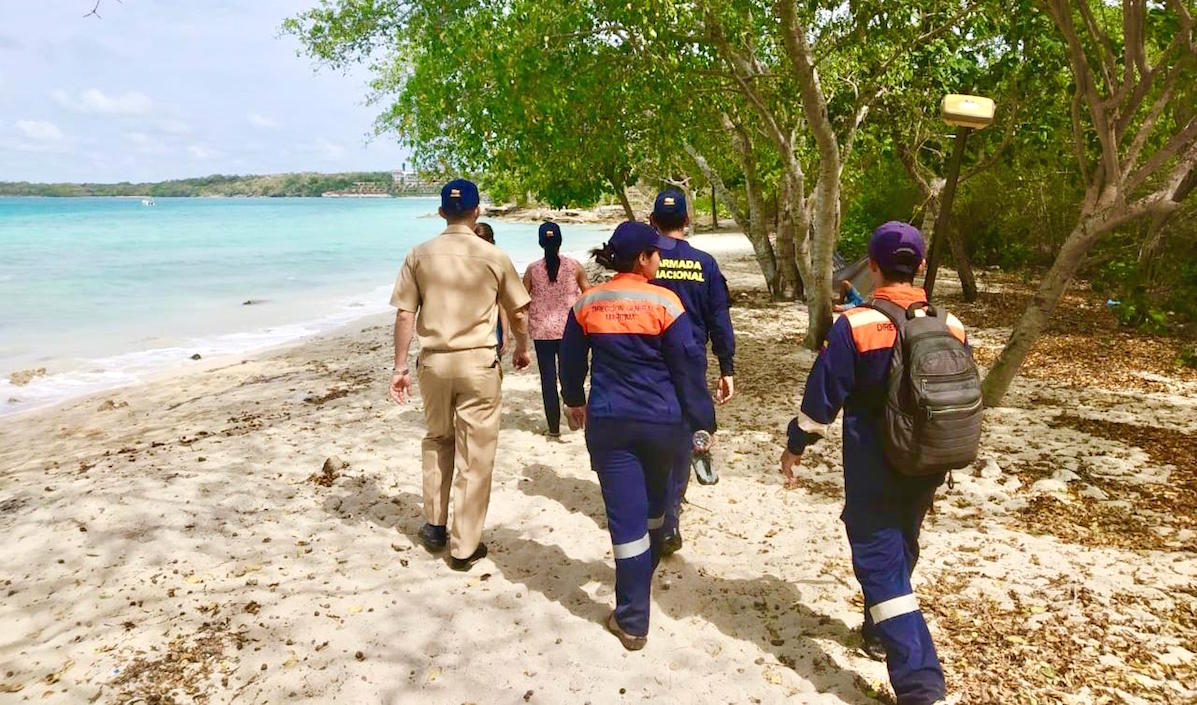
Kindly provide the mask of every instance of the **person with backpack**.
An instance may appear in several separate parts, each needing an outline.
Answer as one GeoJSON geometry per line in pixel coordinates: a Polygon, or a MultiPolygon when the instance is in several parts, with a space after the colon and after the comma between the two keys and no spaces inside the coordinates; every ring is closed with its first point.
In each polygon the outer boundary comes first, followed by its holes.
{"type": "MultiPolygon", "coordinates": [[[[709,340],[720,369],[713,400],[724,405],[734,396],[734,364],[735,340],[730,313],[730,299],[727,282],[713,256],[690,245],[684,238],[690,222],[685,195],[677,189],[667,189],[658,194],[649,220],[658,231],[675,242],[675,247],[663,256],[656,276],[651,283],[673,291],[681,300],[691,319],[696,342],[704,351],[709,340]]],[[[688,453],[671,472],[668,503],[665,518],[663,555],[667,556],[681,549],[683,543],[679,525],[680,508],[690,479],[693,457],[688,453]]],[[[705,379],[707,370],[705,353],[700,360],[700,376],[705,379]]],[[[718,479],[706,480],[700,474],[700,480],[708,483],[718,479]]]]}
{"type": "Polygon", "coordinates": [[[875,658],[884,658],[899,705],[934,705],[945,697],[944,677],[932,639],[911,586],[911,575],[919,554],[918,533],[936,492],[950,470],[965,467],[976,459],[982,408],[979,376],[960,320],[928,304],[924,290],[912,284],[926,254],[923,238],[915,227],[891,220],[874,230],[868,246],[869,266],[876,290],[867,305],[849,310],[836,320],[808,377],[800,411],[787,430],[787,445],[779,462],[788,486],[794,482],[794,468],[806,447],[822,438],[842,407],[845,504],[841,515],[849,541],[854,572],[861,586],[865,605],[862,632],[866,653],[875,658]]]}

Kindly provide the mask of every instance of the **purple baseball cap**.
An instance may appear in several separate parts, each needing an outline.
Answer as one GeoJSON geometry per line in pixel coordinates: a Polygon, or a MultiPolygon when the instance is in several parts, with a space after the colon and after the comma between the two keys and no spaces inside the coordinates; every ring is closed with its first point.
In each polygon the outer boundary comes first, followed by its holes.
{"type": "Polygon", "coordinates": [[[608,245],[620,259],[630,259],[650,249],[665,250],[673,249],[677,241],[672,238],[660,235],[655,228],[645,223],[634,221],[625,221],[617,227],[609,241],[608,245]]]}
{"type": "Polygon", "coordinates": [[[881,270],[907,274],[913,274],[917,271],[925,256],[925,246],[923,238],[918,229],[911,225],[898,221],[890,221],[881,225],[873,232],[868,245],[868,257],[876,262],[881,270]]]}

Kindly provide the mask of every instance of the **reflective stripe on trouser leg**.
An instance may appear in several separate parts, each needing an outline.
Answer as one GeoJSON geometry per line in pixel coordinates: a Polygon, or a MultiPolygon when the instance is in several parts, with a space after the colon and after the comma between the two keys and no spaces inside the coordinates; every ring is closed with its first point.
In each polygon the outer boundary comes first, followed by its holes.
{"type": "Polygon", "coordinates": [[[633,635],[646,635],[648,631],[652,574],[659,554],[660,529],[649,530],[649,516],[660,517],[664,509],[669,452],[677,447],[675,438],[667,444],[660,442],[658,430],[651,424],[620,422],[602,419],[588,421],[587,442],[593,467],[598,476],[606,509],[616,567],[616,618],[622,629],[633,635]]]}
{"type": "Polygon", "coordinates": [[[909,556],[902,531],[896,527],[882,527],[855,531],[849,524],[848,529],[854,571],[863,591],[867,617],[872,631],[885,645],[890,680],[900,705],[928,705],[943,697],[945,690],[942,670],[928,629],[912,591],[909,575],[909,556]]]}

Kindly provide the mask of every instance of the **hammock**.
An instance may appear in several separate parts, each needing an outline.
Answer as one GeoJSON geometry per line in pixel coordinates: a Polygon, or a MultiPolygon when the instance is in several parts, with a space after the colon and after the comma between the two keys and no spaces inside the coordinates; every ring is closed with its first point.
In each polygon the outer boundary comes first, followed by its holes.
{"type": "Polygon", "coordinates": [[[868,257],[866,256],[853,263],[847,263],[838,252],[833,254],[833,265],[835,269],[833,275],[833,291],[838,292],[839,282],[845,280],[850,281],[862,297],[868,298],[873,289],[873,285],[868,266],[868,257]]]}

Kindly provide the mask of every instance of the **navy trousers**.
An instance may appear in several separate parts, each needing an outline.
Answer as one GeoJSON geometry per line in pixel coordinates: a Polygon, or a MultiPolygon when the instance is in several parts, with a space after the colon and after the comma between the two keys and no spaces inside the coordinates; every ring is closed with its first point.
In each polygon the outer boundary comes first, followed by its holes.
{"type": "Polygon", "coordinates": [[[586,440],[593,470],[597,473],[605,505],[616,567],[616,618],[621,628],[629,634],[643,636],[648,634],[652,577],[660,557],[670,472],[689,446],[689,434],[682,424],[665,424],[603,418],[588,418],[586,440]]]}
{"type": "Polygon", "coordinates": [[[851,550],[854,572],[862,588],[864,599],[864,631],[879,637],[885,647],[888,674],[899,705],[929,705],[944,697],[945,687],[943,674],[932,639],[909,580],[919,555],[918,540],[922,522],[934,496],[933,488],[902,497],[894,497],[894,502],[865,518],[861,512],[846,513],[845,523],[851,550]]]}
{"type": "MultiPolygon", "coordinates": [[[[669,500],[666,507],[664,533],[668,535],[679,530],[680,505],[685,495],[692,472],[691,467],[692,448],[688,447],[675,461],[671,469],[668,483],[668,492],[669,500]]],[[[693,445],[689,441],[688,446],[693,445]]]]}
{"type": "MultiPolygon", "coordinates": [[[[691,476],[692,438],[687,437],[686,452],[677,459],[671,471],[669,481],[669,501],[666,508],[665,521],[665,536],[679,530],[679,518],[681,504],[686,492],[691,476]]],[[[707,368],[705,354],[702,359],[702,373],[705,380],[707,368]]]]}
{"type": "Polygon", "coordinates": [[[554,340],[534,340],[534,344],[540,376],[543,405],[549,432],[560,433],[560,399],[558,391],[558,360],[560,351],[561,339],[554,340]]]}

